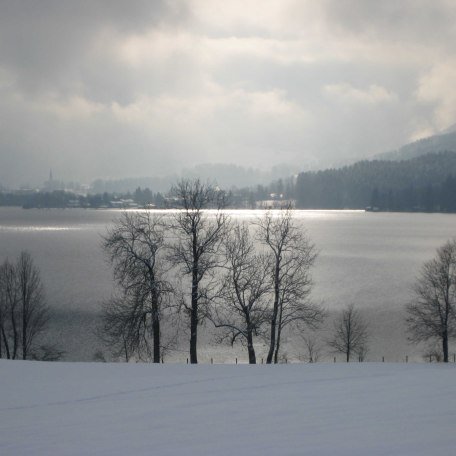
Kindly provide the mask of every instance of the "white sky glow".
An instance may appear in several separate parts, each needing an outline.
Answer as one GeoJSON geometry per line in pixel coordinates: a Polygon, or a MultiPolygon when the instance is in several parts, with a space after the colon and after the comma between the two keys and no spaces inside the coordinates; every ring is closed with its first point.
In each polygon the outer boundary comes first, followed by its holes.
{"type": "Polygon", "coordinates": [[[451,1],[367,1],[363,0],[281,1],[137,0],[132,2],[97,0],[90,3],[46,0],[42,2],[1,2],[0,13],[0,184],[9,185],[42,182],[52,167],[57,178],[87,182],[96,177],[116,177],[162,175],[183,167],[207,162],[226,163],[262,168],[283,163],[302,169],[330,165],[354,157],[368,157],[442,130],[456,122],[456,61],[453,48],[456,41],[456,4],[451,1]]]}

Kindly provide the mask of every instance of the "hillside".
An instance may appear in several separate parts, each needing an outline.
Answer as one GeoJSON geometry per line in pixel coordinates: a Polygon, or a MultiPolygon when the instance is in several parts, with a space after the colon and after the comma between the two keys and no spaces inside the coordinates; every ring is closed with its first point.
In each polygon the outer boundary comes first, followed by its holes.
{"type": "Polygon", "coordinates": [[[456,152],[446,151],[438,153],[431,153],[408,160],[396,161],[387,161],[379,160],[358,162],[350,166],[322,171],[301,173],[298,176],[295,189],[295,196],[300,208],[338,209],[347,208],[363,208],[367,206],[374,206],[384,210],[411,210],[456,212],[456,152]]]}
{"type": "Polygon", "coordinates": [[[422,155],[444,151],[451,151],[456,152],[456,124],[441,133],[425,138],[419,140],[405,145],[397,150],[377,155],[372,158],[380,160],[393,160],[397,161],[402,160],[408,160],[422,155]]]}
{"type": "Polygon", "coordinates": [[[282,365],[270,366],[106,364],[23,362],[1,360],[2,386],[0,393],[0,453],[4,456],[35,455],[193,455],[250,455],[298,455],[379,456],[386,455],[441,456],[453,454],[456,443],[454,424],[456,416],[456,401],[455,364],[393,364],[381,363],[282,365]]]}
{"type": "Polygon", "coordinates": [[[145,188],[149,188],[154,192],[167,192],[176,182],[182,178],[187,179],[193,179],[198,178],[205,182],[216,182],[220,187],[228,190],[233,187],[242,187],[267,183],[274,179],[283,178],[295,172],[296,166],[280,165],[273,166],[268,170],[263,170],[246,167],[240,165],[219,163],[206,163],[183,169],[182,171],[174,174],[151,177],[114,179],[98,179],[93,182],[91,186],[92,193],[115,192],[119,193],[134,192],[138,187],[145,188]]]}

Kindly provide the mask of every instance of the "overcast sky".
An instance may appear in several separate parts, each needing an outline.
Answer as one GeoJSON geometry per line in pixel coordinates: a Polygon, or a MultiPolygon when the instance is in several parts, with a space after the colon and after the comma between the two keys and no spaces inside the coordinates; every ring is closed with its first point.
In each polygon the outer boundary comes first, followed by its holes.
{"type": "Polygon", "coordinates": [[[346,158],[368,156],[393,149],[407,142],[438,132],[456,122],[456,2],[452,0],[276,0],[101,1],[50,0],[30,1],[0,0],[0,185],[42,183],[52,167],[55,178],[88,182],[94,178],[164,175],[195,164],[214,162],[265,168],[278,163],[294,163],[300,169],[340,162],[346,158]]]}

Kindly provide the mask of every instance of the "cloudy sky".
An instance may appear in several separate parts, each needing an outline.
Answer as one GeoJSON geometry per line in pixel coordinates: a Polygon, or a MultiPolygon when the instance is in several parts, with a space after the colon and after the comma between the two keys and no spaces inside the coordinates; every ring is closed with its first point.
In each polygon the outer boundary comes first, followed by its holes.
{"type": "Polygon", "coordinates": [[[210,162],[239,164],[260,168],[288,162],[302,169],[337,163],[349,157],[370,156],[442,130],[456,122],[456,3],[452,0],[227,0],[128,0],[54,0],[28,1],[0,0],[0,185],[36,184],[46,179],[51,167],[56,178],[88,182],[94,178],[164,175],[191,165],[210,162]]]}

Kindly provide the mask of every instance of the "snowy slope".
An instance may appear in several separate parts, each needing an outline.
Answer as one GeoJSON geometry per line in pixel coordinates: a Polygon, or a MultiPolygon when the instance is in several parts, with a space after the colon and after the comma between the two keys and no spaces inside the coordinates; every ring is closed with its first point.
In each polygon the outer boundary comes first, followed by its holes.
{"type": "Polygon", "coordinates": [[[431,364],[332,364],[260,366],[236,365],[168,365],[80,363],[44,363],[1,360],[0,365],[0,455],[281,455],[456,455],[456,366],[431,364]]]}

